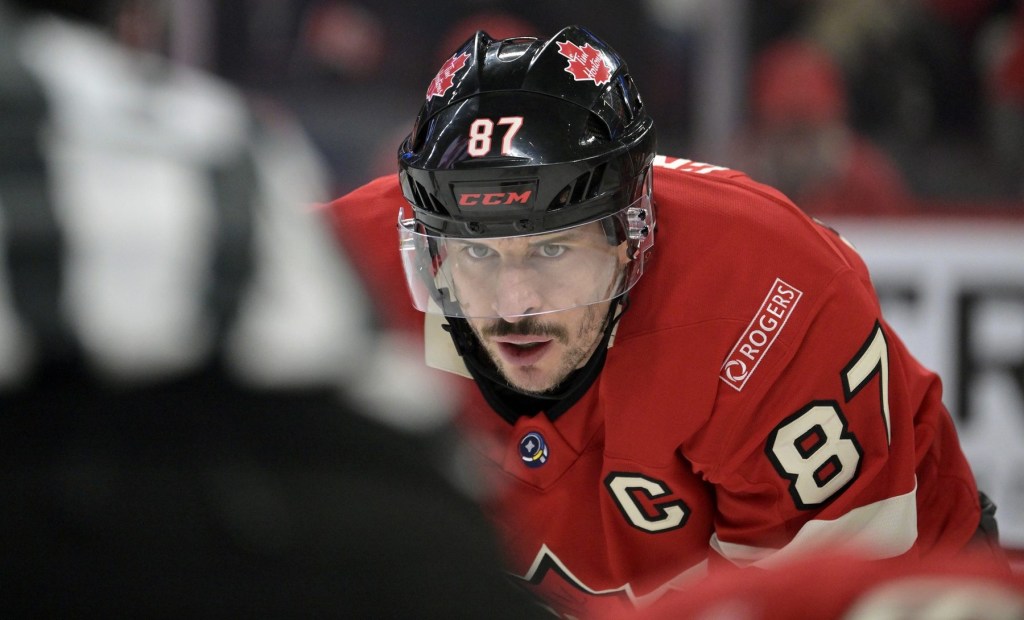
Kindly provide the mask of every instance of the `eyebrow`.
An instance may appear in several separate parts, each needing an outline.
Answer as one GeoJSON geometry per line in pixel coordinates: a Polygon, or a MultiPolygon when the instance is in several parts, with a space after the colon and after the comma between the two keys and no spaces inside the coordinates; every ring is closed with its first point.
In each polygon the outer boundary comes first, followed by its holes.
{"type": "MultiPolygon", "coordinates": [[[[526,236],[521,238],[528,240],[528,247],[534,247],[558,243],[569,242],[582,238],[584,234],[576,230],[568,230],[558,233],[552,233],[545,235],[537,235],[536,237],[526,236]]],[[[502,237],[500,238],[482,238],[476,239],[454,238],[450,240],[461,246],[488,246],[488,241],[492,241],[504,239],[512,239],[516,237],[502,237]]]]}
{"type": "Polygon", "coordinates": [[[549,235],[545,235],[543,239],[538,239],[529,243],[530,247],[534,247],[542,245],[546,245],[569,241],[575,240],[581,236],[578,231],[563,231],[565,232],[549,235]]]}

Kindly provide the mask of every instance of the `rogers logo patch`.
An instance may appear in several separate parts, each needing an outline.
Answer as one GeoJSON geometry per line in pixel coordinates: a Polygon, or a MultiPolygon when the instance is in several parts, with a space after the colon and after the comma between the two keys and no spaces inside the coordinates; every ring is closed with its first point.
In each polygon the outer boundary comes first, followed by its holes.
{"type": "Polygon", "coordinates": [[[803,294],[800,290],[777,278],[765,298],[756,314],[728,356],[720,371],[720,379],[736,390],[740,391],[775,341],[803,294]]]}

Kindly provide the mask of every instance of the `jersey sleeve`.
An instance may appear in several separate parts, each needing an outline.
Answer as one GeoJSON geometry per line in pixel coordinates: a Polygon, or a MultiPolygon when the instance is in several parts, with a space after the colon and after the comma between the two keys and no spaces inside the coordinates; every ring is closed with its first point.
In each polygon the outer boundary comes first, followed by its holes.
{"type": "Polygon", "coordinates": [[[709,464],[705,475],[716,486],[716,525],[711,547],[734,564],[770,566],[811,548],[847,546],[873,557],[884,558],[925,551],[933,539],[967,541],[977,525],[977,490],[958,444],[952,421],[942,404],[940,381],[910,355],[882,317],[875,295],[864,275],[852,269],[841,272],[802,309],[805,316],[762,362],[762,366],[741,392],[724,385],[706,435],[717,438],[703,446],[709,464]]]}

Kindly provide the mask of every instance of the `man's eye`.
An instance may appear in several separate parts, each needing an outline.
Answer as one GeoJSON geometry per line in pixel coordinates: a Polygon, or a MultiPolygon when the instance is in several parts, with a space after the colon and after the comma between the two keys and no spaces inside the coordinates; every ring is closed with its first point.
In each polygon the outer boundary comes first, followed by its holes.
{"type": "Polygon", "coordinates": [[[555,244],[540,245],[540,254],[546,258],[555,258],[561,256],[566,250],[566,246],[555,244]]]}
{"type": "Polygon", "coordinates": [[[470,245],[465,248],[465,252],[473,259],[480,259],[485,258],[491,254],[492,250],[488,246],[480,245],[470,245]]]}

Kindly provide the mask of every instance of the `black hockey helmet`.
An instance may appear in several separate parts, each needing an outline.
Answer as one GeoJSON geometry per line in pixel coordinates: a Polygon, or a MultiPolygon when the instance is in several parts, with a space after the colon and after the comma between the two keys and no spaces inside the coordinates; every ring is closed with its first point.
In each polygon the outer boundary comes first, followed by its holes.
{"type": "Polygon", "coordinates": [[[603,301],[627,291],[642,274],[644,257],[653,244],[654,214],[650,199],[650,168],[655,152],[654,126],[621,57],[586,28],[569,26],[547,41],[527,37],[495,40],[480,30],[447,60],[429,86],[424,104],[412,130],[398,152],[400,183],[414,217],[400,220],[403,254],[416,307],[461,316],[454,286],[445,281],[443,240],[495,239],[545,234],[599,221],[610,246],[628,245],[619,283],[591,296],[569,302],[572,307],[603,301]],[[437,303],[429,309],[424,292],[437,303]]]}

